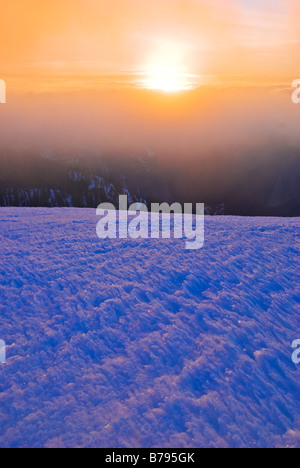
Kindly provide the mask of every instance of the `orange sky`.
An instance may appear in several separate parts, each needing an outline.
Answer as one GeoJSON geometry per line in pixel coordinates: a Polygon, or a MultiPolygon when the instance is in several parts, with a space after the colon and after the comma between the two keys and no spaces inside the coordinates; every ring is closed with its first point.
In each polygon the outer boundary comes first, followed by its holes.
{"type": "Polygon", "coordinates": [[[75,89],[96,89],[100,87],[125,86],[144,87],[150,71],[166,61],[177,68],[177,72],[186,75],[186,80],[193,86],[204,84],[236,85],[287,84],[300,77],[299,53],[300,49],[300,0],[88,0],[0,0],[1,23],[0,32],[1,53],[0,58],[0,78],[5,79],[10,92],[33,92],[75,89]]]}

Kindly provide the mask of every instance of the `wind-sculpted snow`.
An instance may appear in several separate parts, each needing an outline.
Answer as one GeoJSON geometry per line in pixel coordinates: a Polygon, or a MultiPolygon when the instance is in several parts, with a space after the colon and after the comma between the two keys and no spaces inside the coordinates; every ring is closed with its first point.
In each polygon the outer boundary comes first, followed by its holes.
{"type": "Polygon", "coordinates": [[[292,341],[300,338],[298,252],[296,241],[299,219],[228,218],[206,218],[206,240],[203,250],[185,251],[184,240],[97,240],[95,210],[6,208],[0,210],[0,311],[1,317],[0,338],[6,342],[6,364],[0,364],[0,447],[215,447],[300,447],[300,368],[291,361],[292,341]]]}

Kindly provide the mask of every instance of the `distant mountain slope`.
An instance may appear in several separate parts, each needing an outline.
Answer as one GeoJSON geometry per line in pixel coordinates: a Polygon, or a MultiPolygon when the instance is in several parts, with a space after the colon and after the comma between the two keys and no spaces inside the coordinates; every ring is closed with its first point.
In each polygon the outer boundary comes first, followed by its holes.
{"type": "Polygon", "coordinates": [[[291,215],[296,212],[297,213],[299,212],[300,202],[300,158],[292,164],[285,167],[282,170],[278,175],[273,191],[268,202],[268,207],[275,210],[281,210],[282,215],[283,213],[291,215]]]}
{"type": "Polygon", "coordinates": [[[161,158],[149,149],[138,150],[126,156],[113,153],[108,149],[99,153],[89,153],[78,149],[59,151],[28,148],[16,150],[1,148],[0,153],[0,206],[49,207],[73,207],[94,208],[103,202],[110,202],[117,206],[119,194],[127,194],[130,202],[143,201],[149,205],[154,202],[206,203],[206,214],[217,215],[273,216],[300,216],[300,154],[294,150],[279,149],[270,154],[259,151],[246,154],[211,154],[201,158],[161,158]]]}

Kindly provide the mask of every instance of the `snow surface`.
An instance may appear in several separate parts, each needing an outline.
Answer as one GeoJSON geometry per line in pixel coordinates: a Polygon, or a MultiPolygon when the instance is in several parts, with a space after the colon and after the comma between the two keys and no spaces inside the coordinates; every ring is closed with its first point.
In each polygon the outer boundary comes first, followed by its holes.
{"type": "Polygon", "coordinates": [[[7,447],[263,447],[300,446],[300,366],[293,365],[291,343],[300,337],[298,249],[296,242],[300,219],[206,217],[206,244],[201,251],[186,251],[183,240],[97,240],[95,210],[5,208],[0,210],[0,313],[1,319],[0,336],[7,344],[7,365],[0,365],[0,447],[7,447]]]}

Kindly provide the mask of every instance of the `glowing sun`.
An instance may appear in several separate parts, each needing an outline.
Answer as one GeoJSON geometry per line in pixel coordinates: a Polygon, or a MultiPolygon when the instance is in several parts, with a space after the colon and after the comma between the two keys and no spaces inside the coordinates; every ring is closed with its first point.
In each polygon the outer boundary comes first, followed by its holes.
{"type": "Polygon", "coordinates": [[[157,90],[169,93],[182,91],[187,90],[191,88],[191,86],[188,82],[188,75],[179,72],[175,70],[161,68],[153,71],[145,78],[144,85],[147,89],[157,90]]]}
{"type": "Polygon", "coordinates": [[[145,70],[143,73],[144,77],[143,82],[143,87],[147,89],[160,91],[168,93],[173,93],[187,90],[193,87],[190,80],[192,75],[189,74],[184,63],[184,54],[182,49],[172,44],[166,44],[157,52],[153,55],[144,68],[145,70]]]}

